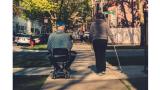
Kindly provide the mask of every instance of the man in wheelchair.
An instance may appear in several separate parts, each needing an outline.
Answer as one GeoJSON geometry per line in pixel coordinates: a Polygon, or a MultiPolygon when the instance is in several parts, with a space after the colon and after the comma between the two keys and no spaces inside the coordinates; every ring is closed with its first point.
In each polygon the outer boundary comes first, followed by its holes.
{"type": "Polygon", "coordinates": [[[60,21],[56,23],[57,25],[57,30],[55,32],[51,33],[48,39],[47,48],[51,56],[49,56],[49,58],[55,70],[67,70],[69,69],[71,64],[70,57],[70,51],[72,47],[72,41],[69,35],[70,34],[65,33],[65,26],[64,22],[60,21]],[[61,65],[64,67],[62,69],[57,62],[63,62],[67,64],[63,65],[65,64],[61,65]]]}

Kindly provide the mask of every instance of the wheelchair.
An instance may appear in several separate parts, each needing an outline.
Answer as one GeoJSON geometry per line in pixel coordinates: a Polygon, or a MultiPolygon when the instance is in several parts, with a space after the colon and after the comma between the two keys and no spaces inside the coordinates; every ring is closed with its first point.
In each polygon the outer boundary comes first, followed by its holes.
{"type": "MultiPolygon", "coordinates": [[[[62,77],[62,76],[66,78],[66,79],[70,78],[70,73],[68,69],[65,69],[65,67],[68,63],[69,65],[70,59],[70,55],[71,57],[70,51],[69,53],[68,49],[64,48],[55,48],[53,49],[52,49],[50,61],[52,66],[53,66],[53,71],[51,71],[51,77],[52,79],[56,79],[58,77],[62,77]],[[58,69],[57,71],[53,64],[54,63],[60,67],[59,71],[58,69]]],[[[69,66],[68,68],[70,68],[69,66]]]]}

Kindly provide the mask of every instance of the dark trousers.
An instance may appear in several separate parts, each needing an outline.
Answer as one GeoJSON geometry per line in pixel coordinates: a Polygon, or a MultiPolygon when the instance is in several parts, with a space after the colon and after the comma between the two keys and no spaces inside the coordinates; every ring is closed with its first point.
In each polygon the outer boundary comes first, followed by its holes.
{"type": "Polygon", "coordinates": [[[101,72],[106,70],[106,64],[105,51],[107,47],[107,40],[103,39],[95,39],[93,42],[93,46],[95,54],[96,60],[96,65],[97,73],[101,72]]]}

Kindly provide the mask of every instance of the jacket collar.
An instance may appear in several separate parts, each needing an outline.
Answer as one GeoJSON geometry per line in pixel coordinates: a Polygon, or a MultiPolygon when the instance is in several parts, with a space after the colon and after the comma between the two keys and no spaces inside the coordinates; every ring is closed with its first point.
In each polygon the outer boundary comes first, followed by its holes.
{"type": "Polygon", "coordinates": [[[57,34],[62,33],[63,33],[65,32],[61,30],[57,30],[56,32],[57,34]]]}

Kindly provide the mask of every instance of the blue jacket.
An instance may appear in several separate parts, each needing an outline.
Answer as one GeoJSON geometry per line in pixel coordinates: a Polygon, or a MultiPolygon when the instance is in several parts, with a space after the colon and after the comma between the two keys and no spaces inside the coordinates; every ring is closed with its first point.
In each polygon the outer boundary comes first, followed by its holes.
{"type": "Polygon", "coordinates": [[[47,48],[50,52],[53,48],[68,48],[66,49],[71,50],[72,46],[72,42],[70,37],[69,34],[65,33],[66,32],[60,31],[59,30],[55,32],[50,34],[49,38],[48,39],[47,48]]]}

